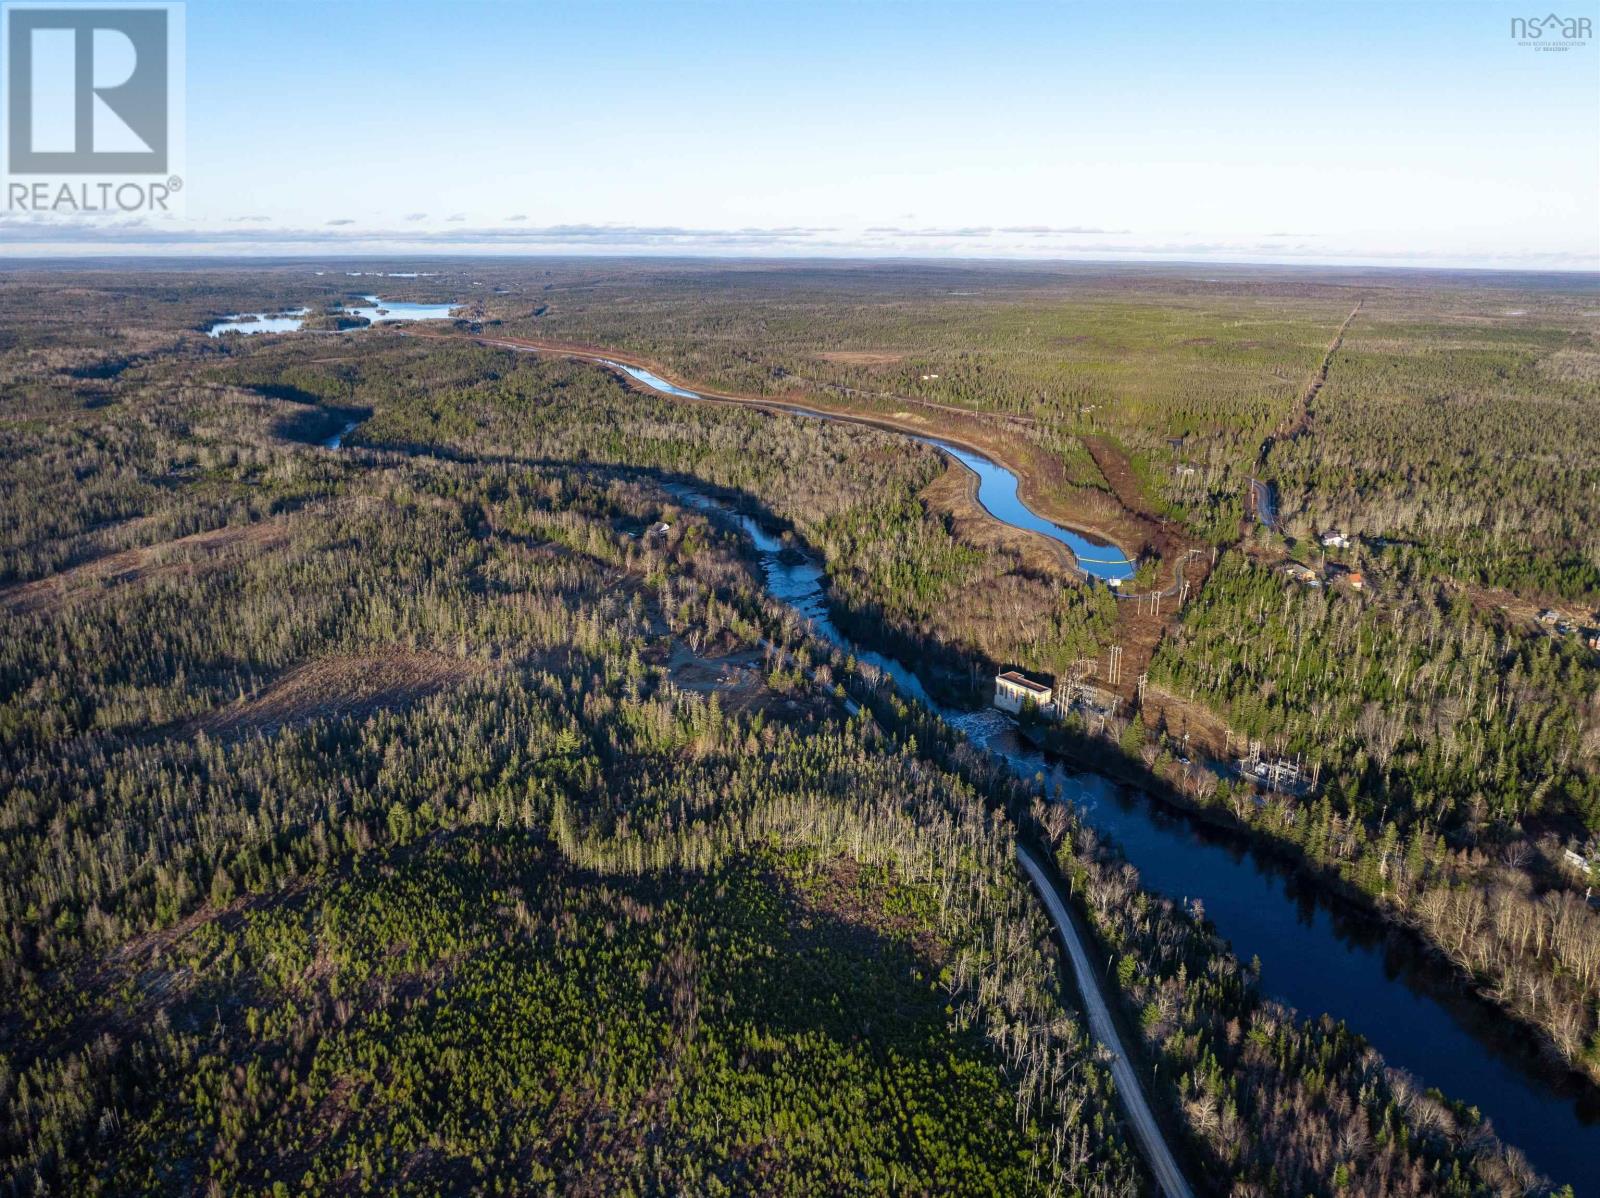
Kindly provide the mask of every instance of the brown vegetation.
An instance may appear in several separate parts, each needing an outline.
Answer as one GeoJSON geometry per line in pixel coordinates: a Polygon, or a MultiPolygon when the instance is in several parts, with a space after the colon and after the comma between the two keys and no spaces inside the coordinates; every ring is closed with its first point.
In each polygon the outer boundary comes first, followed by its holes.
{"type": "MultiPolygon", "coordinates": [[[[1162,553],[1165,544],[1160,526],[1141,519],[1106,492],[1071,480],[1058,455],[1019,435],[1016,421],[1003,415],[979,412],[899,395],[883,396],[897,406],[886,411],[875,405],[820,399],[812,392],[764,396],[735,393],[695,384],[681,384],[708,401],[737,403],[772,410],[790,410],[799,407],[842,420],[897,432],[933,436],[992,458],[1018,476],[1020,497],[1033,509],[1051,521],[1118,543],[1131,558],[1149,549],[1162,553]]],[[[591,361],[607,360],[643,369],[674,382],[665,366],[653,360],[619,350],[567,342],[519,338],[474,338],[488,346],[554,354],[591,361]]],[[[449,334],[418,333],[414,336],[445,337],[449,334]]],[[[641,390],[643,386],[630,378],[627,384],[641,390]]]]}
{"type": "Polygon", "coordinates": [[[904,353],[873,351],[824,351],[816,355],[820,360],[841,365],[857,365],[862,366],[891,365],[897,363],[906,357],[904,353]]]}
{"type": "Polygon", "coordinates": [[[53,610],[72,599],[108,586],[120,585],[160,576],[194,573],[227,560],[249,550],[257,552],[286,542],[289,536],[283,520],[271,519],[248,525],[231,525],[157,544],[130,549],[107,555],[45,577],[0,590],[0,606],[13,613],[53,610]]]}
{"type": "Polygon", "coordinates": [[[395,650],[378,654],[327,656],[293,668],[254,695],[194,720],[194,727],[213,735],[223,736],[252,731],[269,731],[315,719],[336,719],[362,716],[379,708],[403,705],[480,675],[488,669],[487,663],[472,658],[457,658],[430,651],[395,650]]]}
{"type": "Polygon", "coordinates": [[[918,494],[931,512],[948,517],[952,534],[961,542],[985,549],[1002,549],[1017,556],[1025,569],[1047,577],[1056,573],[1075,582],[1082,577],[1074,555],[1066,545],[1049,537],[1001,523],[987,513],[977,499],[978,480],[972,472],[955,462],[947,462],[945,471],[918,494]]]}

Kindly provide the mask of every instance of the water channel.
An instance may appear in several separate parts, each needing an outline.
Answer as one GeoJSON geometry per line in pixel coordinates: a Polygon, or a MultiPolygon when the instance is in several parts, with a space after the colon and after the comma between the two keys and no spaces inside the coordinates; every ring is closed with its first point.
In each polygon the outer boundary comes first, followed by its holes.
{"type": "MultiPolygon", "coordinates": [[[[1115,584],[1133,576],[1136,566],[1118,546],[1063,527],[1035,514],[1019,497],[1017,475],[977,452],[931,437],[906,433],[899,434],[942,451],[974,473],[978,479],[978,500],[985,510],[1001,522],[1052,538],[1071,549],[1084,573],[1115,584]]],[[[605,366],[621,372],[652,389],[673,396],[694,399],[705,397],[664,380],[646,369],[611,361],[602,361],[605,366]]],[[[828,414],[812,411],[789,404],[778,405],[798,415],[828,419],[828,414]]]]}
{"type": "Polygon", "coordinates": [[[1206,914],[1243,960],[1259,959],[1261,991],[1311,1017],[1325,1011],[1363,1034],[1388,1061],[1447,1095],[1480,1108],[1504,1140],[1522,1150],[1539,1170],[1582,1195],[1600,1193],[1600,1108],[1582,1087],[1552,1084],[1535,1054],[1491,1007],[1459,992],[1447,969],[1363,914],[1329,897],[1275,858],[1101,776],[1075,772],[1021,741],[1011,720],[994,710],[964,711],[935,704],[912,669],[850,641],[828,617],[824,571],[820,563],[704,493],[675,487],[675,495],[701,510],[733,515],[757,548],[768,591],[810,622],[817,635],[890,676],[901,691],[932,708],[976,744],[1004,758],[1024,779],[1039,777],[1078,807],[1091,825],[1119,844],[1147,887],[1176,899],[1199,899],[1206,914]]]}

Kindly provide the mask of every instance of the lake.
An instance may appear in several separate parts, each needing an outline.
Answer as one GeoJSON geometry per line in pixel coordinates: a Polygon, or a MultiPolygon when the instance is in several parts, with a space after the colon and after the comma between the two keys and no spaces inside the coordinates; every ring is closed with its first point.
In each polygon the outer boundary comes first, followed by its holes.
{"type": "Polygon", "coordinates": [[[212,325],[206,332],[209,337],[215,338],[231,333],[249,335],[298,331],[302,327],[309,308],[301,308],[289,311],[235,314],[223,318],[212,325]]]}
{"type": "MultiPolygon", "coordinates": [[[[375,295],[366,295],[366,305],[345,308],[348,314],[366,319],[373,324],[409,321],[450,320],[457,305],[453,303],[417,303],[398,301],[384,301],[375,295]]],[[[290,311],[234,314],[217,321],[207,331],[207,335],[214,338],[233,333],[249,335],[300,331],[310,310],[304,307],[290,311]]]]}
{"type": "Polygon", "coordinates": [[[397,301],[381,301],[377,295],[366,295],[367,306],[345,307],[349,315],[366,318],[374,324],[407,321],[452,320],[452,313],[459,305],[452,303],[416,303],[397,301]]]}

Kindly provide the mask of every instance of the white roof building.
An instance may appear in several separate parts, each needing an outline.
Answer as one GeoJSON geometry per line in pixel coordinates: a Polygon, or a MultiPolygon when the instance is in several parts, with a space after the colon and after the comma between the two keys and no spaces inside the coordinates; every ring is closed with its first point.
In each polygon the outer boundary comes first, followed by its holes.
{"type": "Polygon", "coordinates": [[[997,709],[1019,714],[1029,702],[1033,703],[1041,713],[1047,716],[1054,716],[1056,708],[1050,687],[1035,681],[1016,671],[1007,671],[996,676],[994,704],[997,709]]]}

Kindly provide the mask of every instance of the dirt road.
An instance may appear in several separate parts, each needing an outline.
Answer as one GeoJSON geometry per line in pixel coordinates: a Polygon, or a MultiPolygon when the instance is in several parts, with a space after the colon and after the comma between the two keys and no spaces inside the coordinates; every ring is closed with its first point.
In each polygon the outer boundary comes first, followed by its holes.
{"type": "Polygon", "coordinates": [[[1194,1198],[1194,1193],[1183,1175],[1164,1138],[1118,1034],[1080,932],[1043,867],[1028,849],[1019,844],[1017,850],[1019,861],[1040,894],[1070,959],[1075,980],[1088,1014],[1091,1036],[1112,1053],[1112,1073],[1120,1096],[1141,1151],[1165,1198],[1194,1198]]]}

